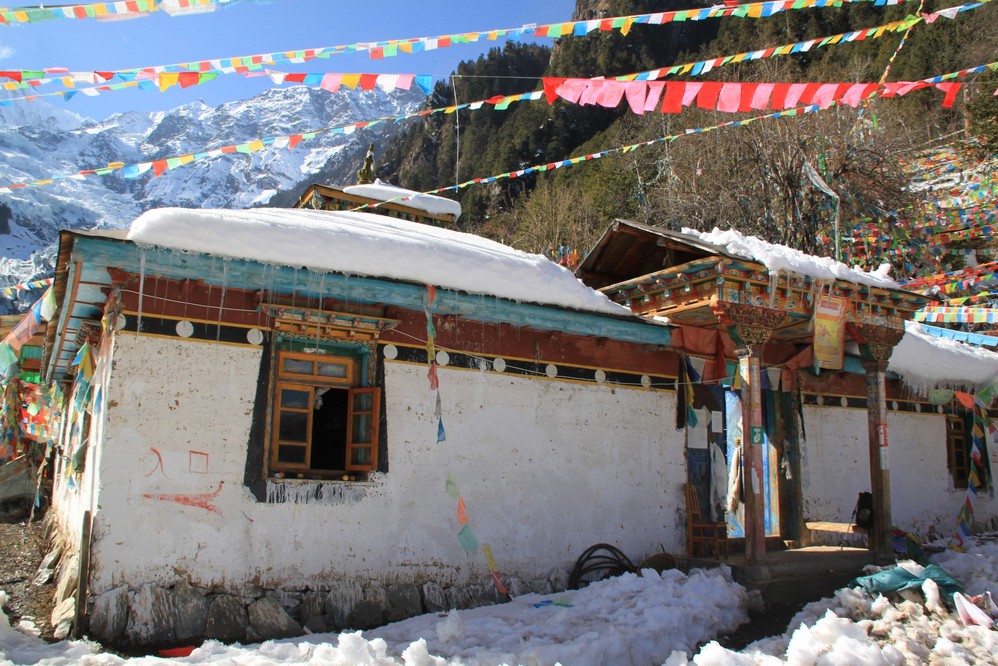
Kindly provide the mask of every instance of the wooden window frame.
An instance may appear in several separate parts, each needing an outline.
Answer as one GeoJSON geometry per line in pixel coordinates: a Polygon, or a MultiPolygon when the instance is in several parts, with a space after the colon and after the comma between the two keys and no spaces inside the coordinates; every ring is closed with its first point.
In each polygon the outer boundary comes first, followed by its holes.
{"type": "Polygon", "coordinates": [[[304,479],[336,478],[344,472],[351,472],[351,480],[356,480],[354,474],[365,480],[367,474],[378,469],[378,453],[380,433],[381,388],[371,386],[355,386],[359,381],[358,365],[362,360],[350,354],[337,354],[331,350],[310,353],[279,349],[275,353],[276,364],[273,376],[271,422],[267,475],[276,478],[284,478],[288,475],[304,479]],[[323,388],[343,390],[347,391],[346,432],[344,470],[324,470],[312,468],[312,430],[316,391],[323,388]],[[280,439],[281,415],[285,412],[307,414],[304,443],[280,439]],[[303,408],[283,407],[283,390],[308,392],[308,405],[303,408]],[[304,460],[300,463],[278,461],[281,446],[299,446],[305,449],[304,460]],[[343,377],[321,375],[317,370],[322,359],[342,363],[346,369],[343,377]],[[307,374],[286,370],[284,360],[312,361],[312,374],[307,374]],[[366,417],[368,425],[364,433],[355,431],[355,420],[359,417],[366,417]],[[368,400],[370,409],[358,410],[354,407],[364,395],[371,396],[368,400]],[[368,454],[367,462],[352,462],[366,450],[368,454]],[[369,441],[355,442],[353,438],[367,433],[369,441]]]}
{"type": "Polygon", "coordinates": [[[948,467],[953,481],[953,488],[958,489],[966,489],[969,483],[970,461],[970,452],[972,447],[973,423],[968,424],[967,418],[963,413],[946,414],[946,446],[948,467]]]}

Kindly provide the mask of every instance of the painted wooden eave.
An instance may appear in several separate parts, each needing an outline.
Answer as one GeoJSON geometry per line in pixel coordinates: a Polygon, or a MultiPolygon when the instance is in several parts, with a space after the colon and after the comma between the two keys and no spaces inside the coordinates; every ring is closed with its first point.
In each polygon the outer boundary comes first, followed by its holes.
{"type": "MultiPolygon", "coordinates": [[[[75,303],[67,318],[61,314],[58,329],[62,344],[57,347],[53,371],[66,374],[78,347],[70,337],[84,320],[97,318],[104,301],[101,289],[108,290],[112,284],[106,268],[113,267],[138,274],[153,275],[176,279],[196,278],[218,286],[307,296],[332,298],[367,305],[389,305],[422,311],[426,297],[426,285],[384,278],[318,272],[311,270],[174,250],[155,246],[140,246],[115,233],[63,231],[57,275],[63,294],[72,294],[74,280],[78,289],[86,288],[86,303],[75,303]],[[80,266],[80,275],[72,274],[76,261],[80,266]]],[[[437,288],[433,311],[436,315],[457,315],[471,320],[616,340],[639,344],[669,346],[671,337],[668,326],[633,315],[603,314],[509,300],[491,296],[437,288]]]]}

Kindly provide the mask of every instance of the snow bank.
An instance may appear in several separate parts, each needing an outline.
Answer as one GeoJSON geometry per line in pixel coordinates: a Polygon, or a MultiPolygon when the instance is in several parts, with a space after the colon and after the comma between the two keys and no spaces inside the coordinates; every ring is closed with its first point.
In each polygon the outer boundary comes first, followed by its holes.
{"type": "Polygon", "coordinates": [[[425,194],[396,186],[376,178],[375,183],[349,186],[342,188],[346,193],[383,201],[394,201],[426,212],[432,215],[452,215],[455,220],[460,217],[462,210],[460,203],[444,197],[425,194]],[[405,202],[400,200],[406,198],[405,202]]]}
{"type": "Polygon", "coordinates": [[[127,660],[111,654],[91,654],[91,644],[77,641],[48,644],[8,628],[5,617],[0,632],[0,663],[31,663],[43,666],[84,663],[94,666],[122,664],[149,666],[167,663],[256,665],[287,663],[332,666],[464,666],[510,664],[593,666],[608,664],[660,664],[675,650],[689,656],[700,642],[732,630],[747,619],[748,593],[732,580],[728,567],[710,570],[695,570],[687,576],[673,569],[660,575],[651,570],[594,583],[585,588],[552,595],[525,594],[506,604],[420,616],[368,632],[315,635],[247,646],[206,642],[189,657],[172,661],[149,657],[127,660]]]}
{"type": "Polygon", "coordinates": [[[909,321],[905,323],[906,332],[899,344],[895,347],[888,365],[889,370],[898,374],[906,384],[919,391],[935,388],[969,389],[990,386],[998,382],[998,353],[952,340],[936,337],[924,331],[919,323],[909,321]]]}
{"type": "Polygon", "coordinates": [[[770,243],[753,236],[747,236],[733,229],[723,231],[717,228],[710,232],[703,232],[683,227],[682,232],[696,237],[706,242],[723,247],[730,254],[762,263],[771,272],[794,273],[822,280],[831,280],[835,279],[884,288],[895,289],[899,288],[898,283],[889,277],[890,264],[884,264],[876,272],[868,272],[850,267],[829,257],[818,257],[784,246],[770,243]]]}
{"type": "MultiPolygon", "coordinates": [[[[716,642],[707,643],[691,661],[681,654],[675,655],[667,662],[668,666],[732,666],[795,664],[800,665],[861,665],[893,666],[903,664],[998,664],[998,631],[978,626],[965,626],[945,608],[933,603],[922,604],[916,595],[910,600],[892,595],[891,600],[879,595],[874,599],[858,589],[842,588],[831,598],[807,604],[791,621],[784,635],[760,640],[739,652],[725,649],[716,642]]],[[[949,551],[933,556],[932,560],[962,581],[971,596],[988,590],[998,594],[998,534],[980,538],[972,538],[967,553],[949,551]]],[[[902,566],[919,566],[912,562],[901,562],[902,566]]]]}
{"type": "Polygon", "coordinates": [[[611,301],[604,295],[582,284],[571,272],[540,255],[529,254],[477,236],[368,213],[266,208],[245,210],[160,208],[144,213],[132,223],[127,237],[136,243],[315,270],[401,280],[514,300],[609,314],[630,315],[630,310],[611,301]]]}

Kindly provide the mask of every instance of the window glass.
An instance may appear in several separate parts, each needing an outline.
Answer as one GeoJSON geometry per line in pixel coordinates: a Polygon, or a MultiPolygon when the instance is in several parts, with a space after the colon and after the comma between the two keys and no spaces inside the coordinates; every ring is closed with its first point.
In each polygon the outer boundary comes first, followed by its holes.
{"type": "Polygon", "coordinates": [[[306,448],[302,446],[281,445],[278,449],[278,461],[282,463],[291,464],[304,464],[306,456],[306,448]]]}
{"type": "Polygon", "coordinates": [[[318,375],[326,377],[332,377],[343,378],[347,377],[348,371],[347,363],[335,362],[319,361],[318,366],[318,375]]]}
{"type": "Polygon", "coordinates": [[[280,415],[279,438],[282,441],[308,442],[308,413],[282,411],[280,415]]]}
{"type": "Polygon", "coordinates": [[[308,409],[310,406],[310,392],[306,390],[286,389],[281,389],[281,408],[308,409]]]}
{"type": "Polygon", "coordinates": [[[367,447],[351,448],[351,465],[369,465],[371,462],[371,449],[367,447]]]}
{"type": "Polygon", "coordinates": [[[308,360],[295,358],[284,358],[283,361],[282,368],[283,372],[302,375],[312,375],[314,367],[312,360],[308,360]]]}

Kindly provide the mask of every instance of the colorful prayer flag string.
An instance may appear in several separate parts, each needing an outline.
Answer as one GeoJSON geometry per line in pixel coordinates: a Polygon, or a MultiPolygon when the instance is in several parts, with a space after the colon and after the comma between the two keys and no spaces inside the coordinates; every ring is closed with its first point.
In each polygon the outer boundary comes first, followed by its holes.
{"type": "Polygon", "coordinates": [[[993,482],[987,467],[987,452],[988,440],[993,437],[994,431],[988,413],[988,404],[991,400],[991,388],[977,392],[973,396],[960,392],[954,392],[954,396],[963,404],[970,407],[973,413],[972,444],[968,462],[967,494],[957,516],[957,527],[949,545],[952,549],[961,550],[965,547],[965,541],[971,534],[974,522],[974,501],[980,490],[993,488],[993,482]]]}
{"type": "Polygon", "coordinates": [[[218,6],[231,4],[239,0],[121,0],[113,2],[98,2],[48,6],[5,8],[0,9],[0,24],[28,24],[44,22],[59,19],[82,19],[115,20],[139,18],[161,10],[170,16],[210,12],[218,6]]]}
{"type": "Polygon", "coordinates": [[[0,295],[10,299],[17,296],[22,292],[47,286],[52,284],[54,278],[45,278],[45,279],[12,285],[6,287],[0,288],[0,295]]]}

